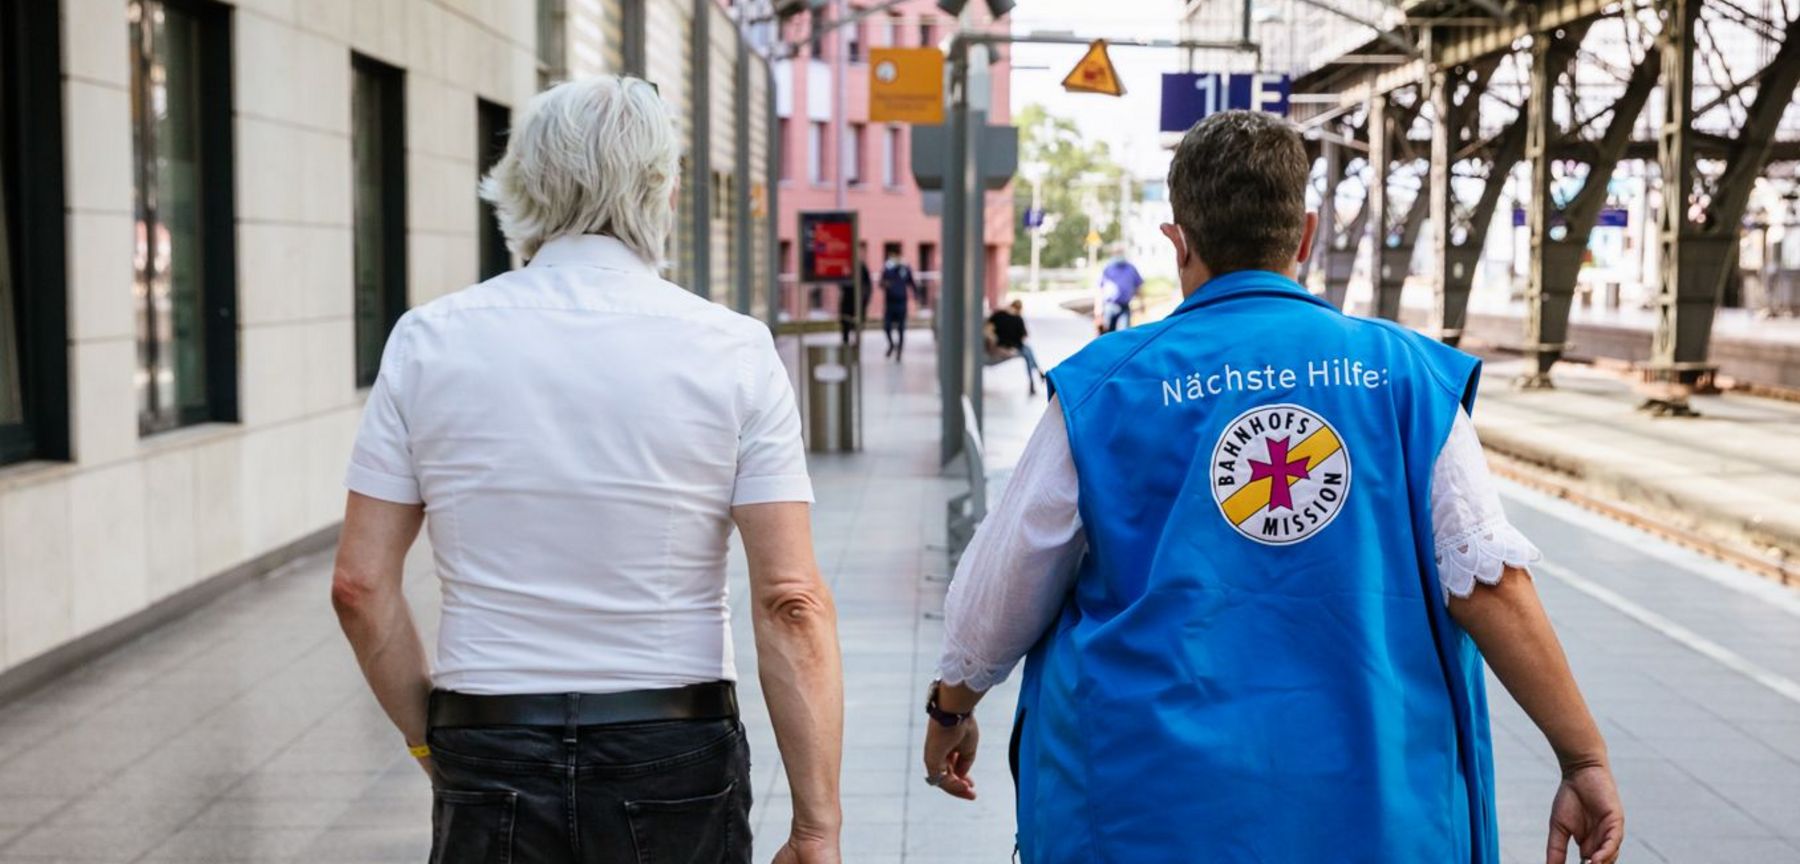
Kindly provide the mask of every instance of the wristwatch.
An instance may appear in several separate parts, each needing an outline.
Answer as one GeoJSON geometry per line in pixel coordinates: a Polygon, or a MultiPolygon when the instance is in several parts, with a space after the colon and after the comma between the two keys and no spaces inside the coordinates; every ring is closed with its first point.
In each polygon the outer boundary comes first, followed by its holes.
{"type": "Polygon", "coordinates": [[[971,717],[972,712],[959,713],[942,710],[938,705],[938,693],[942,683],[941,679],[932,682],[928,691],[928,698],[925,709],[926,713],[933,721],[946,728],[955,727],[971,717]]]}

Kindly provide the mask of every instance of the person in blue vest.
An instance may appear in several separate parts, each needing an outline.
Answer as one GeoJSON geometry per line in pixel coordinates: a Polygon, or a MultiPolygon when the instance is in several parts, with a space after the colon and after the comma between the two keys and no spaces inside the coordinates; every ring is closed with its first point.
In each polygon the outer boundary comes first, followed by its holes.
{"type": "Polygon", "coordinates": [[[1345,316],[1294,281],[1317,224],[1304,205],[1309,163],[1295,127],[1272,114],[1227,111],[1194,126],[1176,148],[1168,177],[1174,221],[1163,229],[1173,246],[1185,299],[1167,319],[1098,339],[1049,374],[1054,397],[1003,494],[962,557],[946,601],[944,654],[927,699],[926,781],[957,797],[975,798],[976,704],[1025,657],[1012,749],[1017,783],[1018,846],[1025,862],[1381,862],[1385,864],[1499,864],[1484,661],[1542,731],[1561,763],[1563,780],[1551,799],[1546,861],[1563,862],[1571,839],[1585,861],[1613,863],[1624,837],[1624,816],[1603,740],[1583,700],[1526,569],[1538,552],[1506,519],[1470,420],[1479,361],[1390,322],[1345,316]]]}

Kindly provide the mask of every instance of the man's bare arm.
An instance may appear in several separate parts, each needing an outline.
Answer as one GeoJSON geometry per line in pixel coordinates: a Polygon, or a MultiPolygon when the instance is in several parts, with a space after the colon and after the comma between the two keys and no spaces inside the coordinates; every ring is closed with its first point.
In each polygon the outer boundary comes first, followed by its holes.
{"type": "Polygon", "coordinates": [[[1609,765],[1606,745],[1577,686],[1563,650],[1542,607],[1529,572],[1509,566],[1495,585],[1478,584],[1468,598],[1451,597],[1448,609],[1454,619],[1471,635],[1494,673],[1545,736],[1561,764],[1564,780],[1552,807],[1549,862],[1561,862],[1569,838],[1577,840],[1584,859],[1607,864],[1616,858],[1624,833],[1623,811],[1609,765]]]}
{"type": "Polygon", "coordinates": [[[843,717],[842,675],[833,600],[818,571],[810,533],[810,506],[804,503],[784,502],[733,507],[732,515],[742,535],[749,568],[759,675],[792,791],[795,816],[790,843],[798,856],[784,860],[835,861],[842,818],[839,795],[843,717]]]}
{"type": "Polygon", "coordinates": [[[418,534],[423,518],[423,506],[387,502],[352,492],[348,496],[331,591],[332,604],[366,679],[384,710],[411,747],[424,743],[431,685],[425,651],[402,590],[404,558],[418,534]]]}

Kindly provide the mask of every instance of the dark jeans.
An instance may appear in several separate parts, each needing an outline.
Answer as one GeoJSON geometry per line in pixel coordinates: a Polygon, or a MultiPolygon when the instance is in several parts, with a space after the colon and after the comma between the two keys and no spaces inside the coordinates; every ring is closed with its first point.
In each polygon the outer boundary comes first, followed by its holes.
{"type": "Polygon", "coordinates": [[[907,325],[907,307],[903,303],[896,305],[891,304],[885,307],[883,319],[883,331],[888,343],[890,353],[895,353],[903,351],[905,334],[907,325]]]}
{"type": "Polygon", "coordinates": [[[747,864],[751,861],[749,752],[742,727],[734,718],[573,727],[492,726],[432,728],[427,735],[439,781],[434,791],[432,864],[555,864],[632,862],[642,864],[747,864]]]}

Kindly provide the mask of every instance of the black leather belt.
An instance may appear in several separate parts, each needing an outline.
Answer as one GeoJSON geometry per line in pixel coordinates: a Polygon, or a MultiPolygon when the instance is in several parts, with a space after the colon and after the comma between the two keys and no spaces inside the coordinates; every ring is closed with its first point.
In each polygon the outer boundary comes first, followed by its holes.
{"type": "Polygon", "coordinates": [[[503,726],[587,726],[674,720],[735,719],[739,715],[733,682],[720,681],[669,689],[643,690],[603,694],[474,695],[434,689],[430,697],[429,724],[433,727],[503,726]]]}

